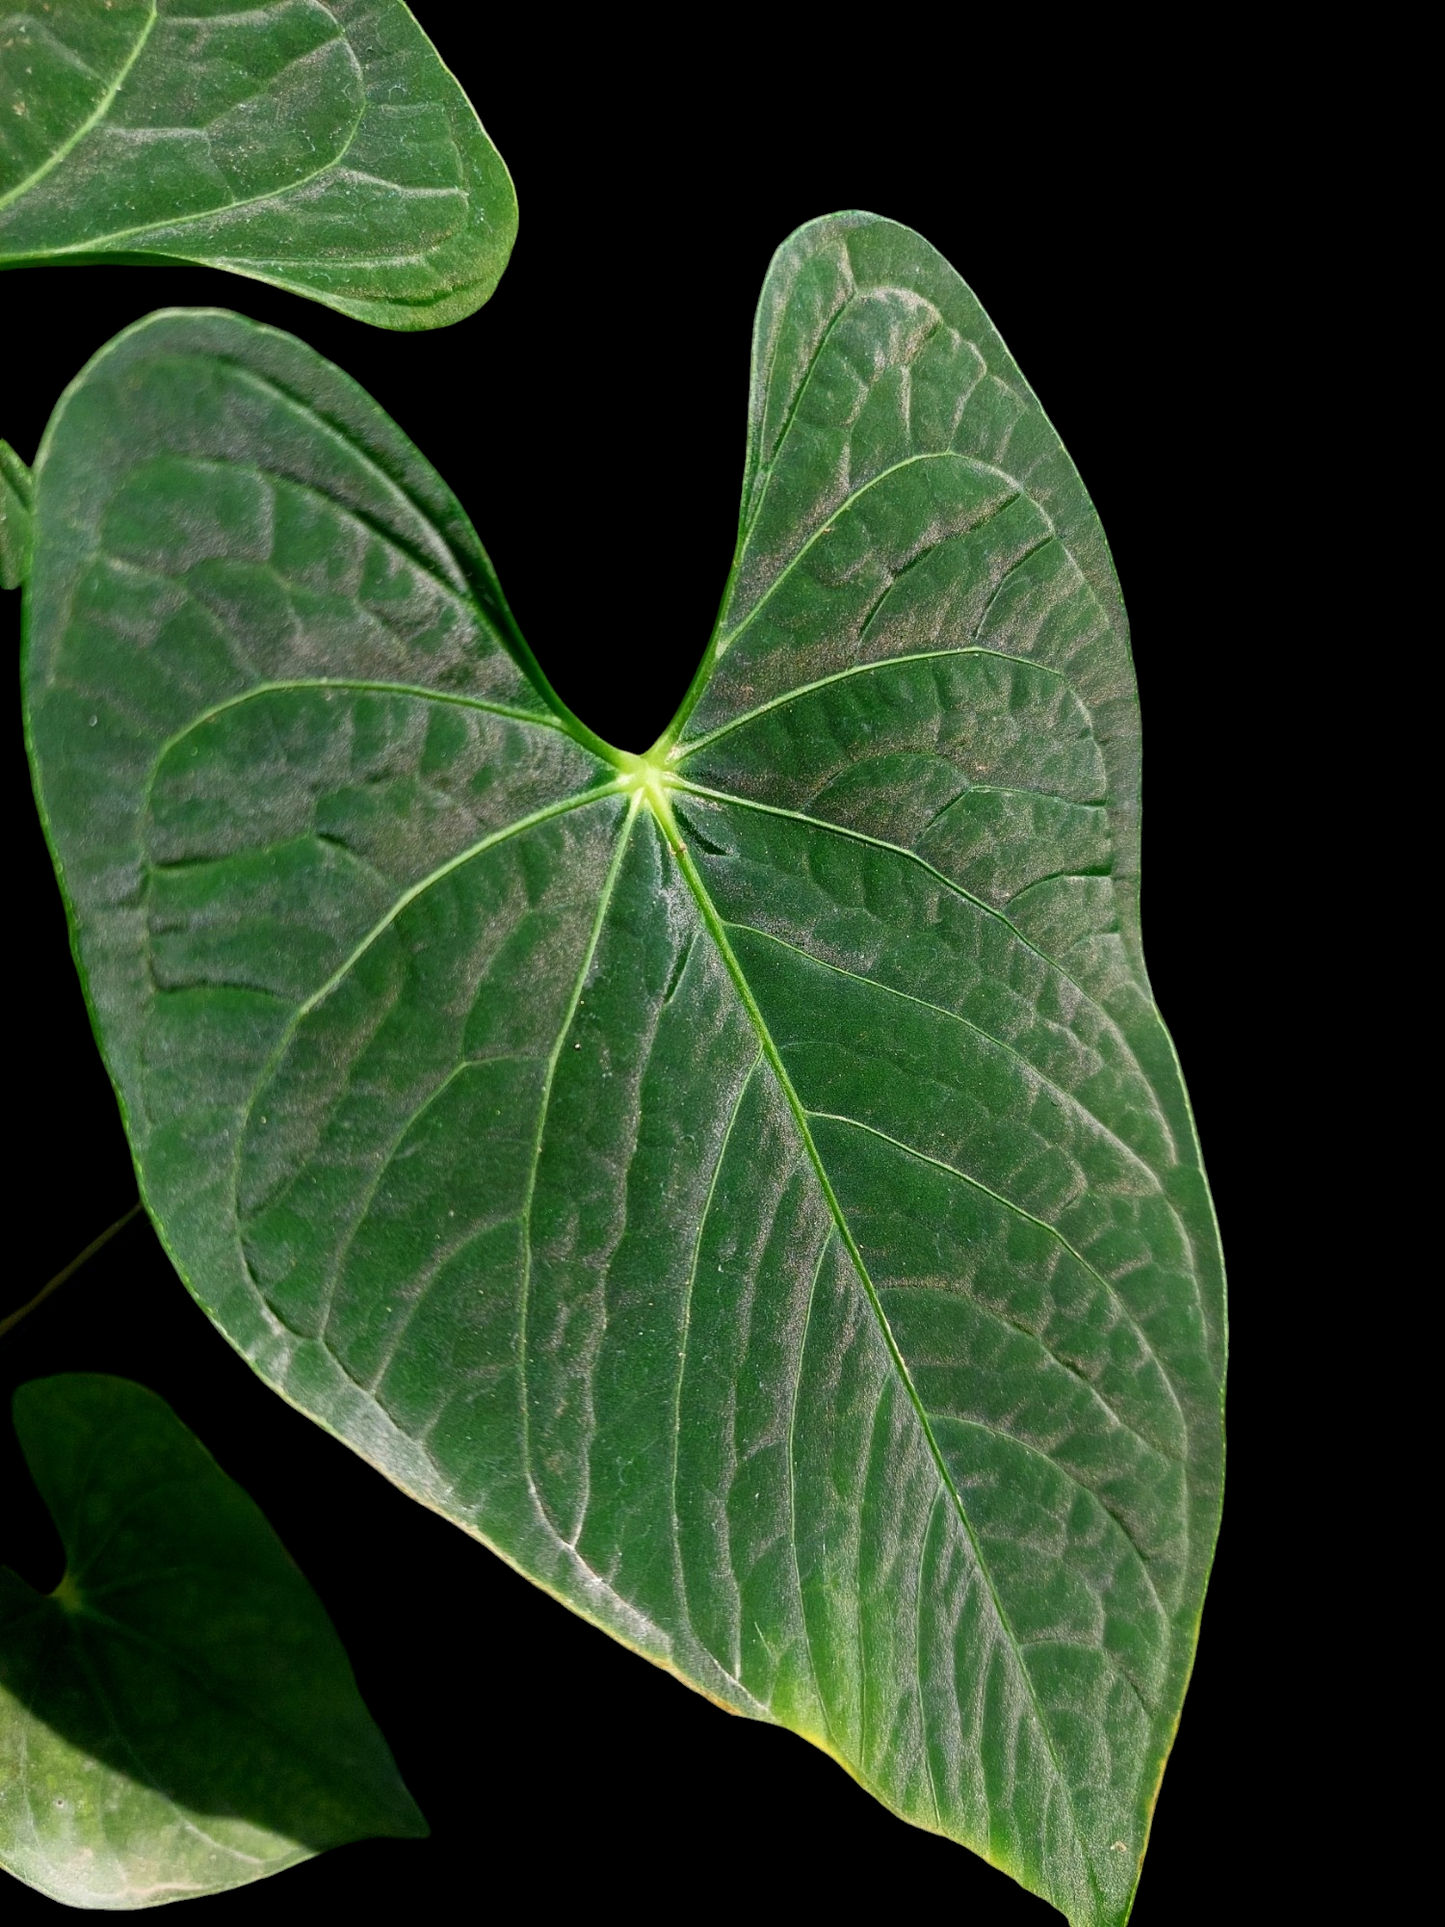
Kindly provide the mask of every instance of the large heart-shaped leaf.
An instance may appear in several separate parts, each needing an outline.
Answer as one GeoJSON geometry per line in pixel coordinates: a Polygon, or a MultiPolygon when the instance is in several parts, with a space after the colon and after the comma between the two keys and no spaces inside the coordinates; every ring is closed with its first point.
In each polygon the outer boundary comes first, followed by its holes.
{"type": "Polygon", "coordinates": [[[259,1511],[156,1395],[123,1379],[84,1374],[34,1381],[16,1395],[15,1420],[29,1464],[65,1544],[68,1568],[56,1592],[44,1596],[0,1566],[0,1866],[57,1900],[81,1907],[136,1909],[247,1884],[332,1846],[374,1834],[419,1836],[427,1830],[359,1696],[346,1655],[319,1601],[259,1511]]]}
{"type": "Polygon", "coordinates": [[[715,635],[678,720],[645,757],[611,750],[565,712],[530,659],[462,510],[399,432],[348,380],[291,339],[222,315],[161,315],[118,338],[68,391],[37,460],[25,681],[37,780],[95,1013],[153,1216],[191,1289],[268,1382],[580,1612],[726,1705],[805,1733],[905,1817],[974,1846],[1083,1925],[1124,1921],[1190,1664],[1219,1509],[1224,1330],[1218,1245],[1183,1087],[1142,968],[1136,918],[1138,723],[1121,603],[1096,518],[1059,441],[966,287],[918,235],[852,214],[807,226],[776,257],[761,300],[740,538],[715,635]]]}
{"type": "Polygon", "coordinates": [[[516,203],[509,176],[467,99],[401,0],[104,0],[49,0],[20,7],[0,1],[0,268],[55,262],[166,260],[225,268],[308,295],[362,320],[400,329],[430,328],[464,318],[488,299],[505,267],[516,234],[516,203]]]}

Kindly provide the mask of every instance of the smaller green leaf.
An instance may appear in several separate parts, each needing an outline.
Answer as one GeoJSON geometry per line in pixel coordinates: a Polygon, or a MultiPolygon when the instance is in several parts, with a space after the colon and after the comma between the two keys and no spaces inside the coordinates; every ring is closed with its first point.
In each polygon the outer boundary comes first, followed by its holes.
{"type": "Polygon", "coordinates": [[[228,269],[316,299],[358,319],[394,329],[427,329],[463,319],[489,299],[505,267],[516,235],[516,201],[509,174],[462,90],[402,0],[109,0],[52,0],[40,9],[0,0],[0,269],[51,262],[185,262],[228,269]]]}
{"type": "Polygon", "coordinates": [[[17,589],[28,575],[33,492],[33,474],[4,440],[0,438],[0,589],[17,589]]]}
{"type": "Polygon", "coordinates": [[[80,1373],[31,1382],[15,1398],[15,1423],[28,1464],[66,1546],[67,1570],[48,1597],[0,1566],[0,1865],[49,1896],[74,1906],[127,1910],[241,1886],[341,1843],[372,1835],[421,1836],[428,1831],[359,1695],[346,1654],[317,1597],[255,1505],[156,1394],[119,1378],[80,1373]]]}

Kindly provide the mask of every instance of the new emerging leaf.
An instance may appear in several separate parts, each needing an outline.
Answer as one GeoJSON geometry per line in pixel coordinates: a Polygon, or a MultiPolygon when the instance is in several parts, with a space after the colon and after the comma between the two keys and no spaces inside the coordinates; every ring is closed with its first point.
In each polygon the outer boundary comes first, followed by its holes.
{"type": "Polygon", "coordinates": [[[467,99],[401,0],[104,0],[56,0],[20,7],[0,1],[0,268],[91,261],[179,261],[227,269],[307,295],[362,320],[401,330],[441,326],[472,314],[494,291],[516,236],[516,203],[509,176],[467,99]]]}
{"type": "Polygon", "coordinates": [[[148,1206],[189,1286],[268,1382],[580,1612],[728,1706],[806,1734],[903,1816],[982,1852],[1085,1927],[1124,1922],[1190,1666],[1219,1511],[1224,1314],[1217,1239],[1184,1090],[1145,978],[1137,931],[1138,717],[1120,597],[1096,518],[1058,439],[968,289],[917,234],[853,214],[805,227],[776,256],[761,299],[739,544],[715,634],[677,721],[645,757],[611,750],[561,708],[516,632],[486,560],[454,497],[365,395],[297,342],[224,315],[159,315],[116,340],[57,409],[37,462],[25,701],[39,793],[148,1206]]]}

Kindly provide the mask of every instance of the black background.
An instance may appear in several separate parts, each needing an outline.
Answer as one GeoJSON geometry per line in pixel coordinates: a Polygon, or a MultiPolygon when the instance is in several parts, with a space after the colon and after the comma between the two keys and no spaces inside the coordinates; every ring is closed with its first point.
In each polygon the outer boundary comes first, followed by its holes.
{"type": "MultiPolygon", "coordinates": [[[[6,275],[0,287],[7,365],[0,430],[30,460],[55,397],[92,351],[141,313],[170,304],[224,305],[295,331],[358,378],[438,467],[468,507],[523,626],[561,693],[604,737],[641,750],[667,721],[702,649],[729,558],[741,472],[752,309],[773,248],[805,218],[864,207],[922,230],[972,283],[1064,438],[1102,515],[1131,612],[1145,730],[1144,929],[1154,989],[1186,1068],[1232,1265],[1238,1364],[1231,1397],[1233,1487],[1195,1675],[1160,1804],[1133,1927],[1220,1919],[1241,1884],[1254,1830],[1240,1775],[1272,1755],[1256,1709],[1291,1667],[1244,1605],[1272,1587],[1288,1532],[1269,1512],[1273,1427],[1257,1345],[1278,1283],[1256,1237],[1254,1188],[1273,1139],[1258,1072],[1276,1022],[1260,957],[1260,890],[1278,855],[1287,807],[1254,560],[1270,529],[1239,452],[1273,346],[1260,272],[1270,222],[1268,177],[1247,164],[1249,104],[1209,84],[1181,85],[1183,56],[1094,41],[1033,47],[1038,18],[993,43],[937,22],[912,46],[904,22],[842,46],[845,28],[753,31],[680,16],[670,39],[551,18],[483,35],[465,5],[415,6],[472,96],[519,185],[522,236],[496,297],[467,323],[422,337],[382,333],[254,283],[197,270],[94,268],[6,275]]],[[[778,1908],[857,1904],[875,1876],[907,1899],[1001,1927],[1059,1917],[965,1852],[894,1821],[822,1756],[787,1734],[728,1717],[578,1621],[269,1394],[195,1307],[140,1223],[0,1344],[0,1392],[50,1371],[108,1370],[156,1388],[258,1501],[323,1597],[434,1836],[427,1844],[363,1842],[284,1875],[285,1902],[318,1909],[493,1905],[514,1864],[562,1905],[614,1903],[647,1920],[732,1892],[778,1908]]],[[[134,1198],[128,1155],[69,961],[63,916],[29,794],[16,707],[10,760],[12,1053],[9,1249],[0,1312],[18,1304],[134,1198]]],[[[0,1442],[1,1556],[44,1587],[59,1577],[61,1555],[8,1434],[0,1442]]],[[[206,1902],[207,1917],[243,1926],[284,1897],[268,1883],[206,1902]]],[[[7,1917],[56,1917],[52,1904],[6,1883],[7,1917]]],[[[16,649],[19,597],[0,616],[16,649]]]]}

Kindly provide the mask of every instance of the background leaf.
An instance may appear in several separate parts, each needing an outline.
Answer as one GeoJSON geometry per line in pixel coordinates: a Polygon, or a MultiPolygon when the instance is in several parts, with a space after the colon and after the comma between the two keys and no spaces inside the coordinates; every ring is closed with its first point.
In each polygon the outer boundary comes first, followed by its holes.
{"type": "Polygon", "coordinates": [[[64,1540],[68,1564],[60,1586],[47,1596],[0,1567],[0,1863],[26,1882],[69,1906],[137,1908],[240,1886],[370,1832],[416,1837],[427,1830],[359,1696],[344,1650],[315,1595],[257,1508],[156,1395],[122,1379],[79,1374],[33,1382],[16,1395],[15,1420],[30,1468],[64,1540]]]}
{"type": "Polygon", "coordinates": [[[459,320],[488,300],[516,238],[516,204],[509,176],[468,101],[401,0],[116,0],[102,9],[88,0],[53,0],[53,5],[0,10],[0,268],[51,262],[184,260],[225,268],[314,297],[356,318],[391,328],[431,328],[459,320]]]}
{"type": "Polygon", "coordinates": [[[190,1105],[137,1138],[149,1196],[183,1268],[260,1368],[420,1494],[479,1529],[577,1607],[734,1705],[807,1731],[907,1815],[969,1839],[1082,1920],[1123,1919],[1189,1656],[1217,1509],[1219,1324],[1213,1234],[1171,1056],[1143,988],[1132,921],[1132,691],[1112,577],[1075,475],[967,291],[917,236],[861,216],[814,226],[780,255],[764,298],[743,540],[714,656],[667,777],[561,735],[456,507],[378,415],[297,347],[217,319],[159,321],[116,347],[71,396],[40,462],[42,501],[82,442],[115,469],[102,537],[58,531],[49,591],[99,617],[59,680],[40,649],[33,727],[69,886],[119,933],[93,986],[121,1089],[146,1089],[153,1062],[190,1105]],[[84,776],[80,709],[109,702],[104,614],[122,577],[135,587],[125,615],[211,688],[152,682],[143,734],[160,748],[146,831],[151,957],[135,907],[136,817],[112,811],[113,841],[70,832],[119,790],[110,723],[84,776]],[[861,756],[829,703],[878,663],[885,753],[861,756]],[[799,726],[807,793],[778,800],[777,727],[799,726]],[[110,397],[122,383],[158,432],[141,454],[110,397]],[[241,438],[245,468],[211,472],[205,448],[241,438]],[[940,1688],[960,1651],[981,1702],[940,1688]],[[198,1079],[207,1085],[210,1145],[196,1142],[198,1079]],[[215,1179],[231,1146],[239,1210],[215,1179]],[[311,397],[310,424],[265,396],[311,397]],[[949,744],[941,723],[981,720],[949,744]]]}
{"type": "Polygon", "coordinates": [[[28,568],[32,478],[29,470],[5,441],[0,440],[0,588],[13,589],[21,586],[28,568]]]}

